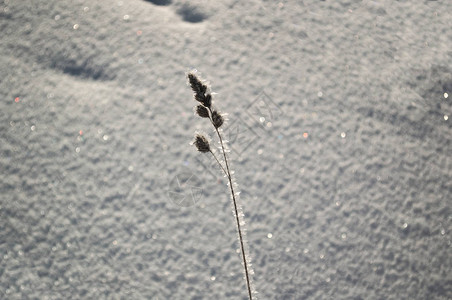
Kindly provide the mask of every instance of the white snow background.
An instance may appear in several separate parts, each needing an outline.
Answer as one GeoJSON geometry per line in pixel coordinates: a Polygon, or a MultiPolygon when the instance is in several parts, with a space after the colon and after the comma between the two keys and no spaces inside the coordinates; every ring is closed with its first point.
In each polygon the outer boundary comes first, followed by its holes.
{"type": "Polygon", "coordinates": [[[194,68],[213,87],[215,106],[230,118],[224,129],[247,223],[247,238],[254,269],[253,282],[260,299],[452,299],[451,206],[452,24],[452,1],[194,1],[172,0],[59,1],[2,0],[0,10],[0,299],[247,299],[235,223],[226,181],[209,156],[198,153],[190,143],[196,130],[211,132],[208,122],[193,114],[195,104],[185,74],[194,68]],[[170,193],[181,174],[194,174],[193,203],[178,205],[170,193]]]}

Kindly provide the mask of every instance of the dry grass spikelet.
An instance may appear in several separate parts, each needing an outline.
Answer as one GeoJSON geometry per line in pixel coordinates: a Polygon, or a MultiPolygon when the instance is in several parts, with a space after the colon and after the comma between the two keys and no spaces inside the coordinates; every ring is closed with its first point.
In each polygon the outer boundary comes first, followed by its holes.
{"type": "Polygon", "coordinates": [[[194,97],[196,101],[200,102],[204,107],[210,108],[212,99],[211,93],[207,93],[207,86],[193,73],[189,73],[188,75],[189,83],[194,93],[194,97]]]}
{"type": "Polygon", "coordinates": [[[224,123],[224,119],[221,114],[220,115],[217,111],[213,111],[212,114],[212,121],[215,128],[219,128],[224,123]]]}
{"type": "Polygon", "coordinates": [[[196,111],[197,115],[203,118],[208,118],[210,117],[208,109],[205,106],[201,105],[197,105],[196,107],[196,111]]]}
{"type": "Polygon", "coordinates": [[[206,137],[200,134],[195,135],[195,139],[194,144],[199,152],[206,153],[211,151],[209,143],[206,137]]]}

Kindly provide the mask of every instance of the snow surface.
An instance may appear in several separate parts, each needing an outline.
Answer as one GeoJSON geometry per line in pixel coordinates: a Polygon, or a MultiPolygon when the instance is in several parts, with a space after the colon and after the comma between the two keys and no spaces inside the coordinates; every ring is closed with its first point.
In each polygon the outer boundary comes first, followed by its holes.
{"type": "Polygon", "coordinates": [[[230,115],[223,132],[229,141],[230,154],[247,222],[247,239],[255,273],[253,280],[260,299],[452,299],[451,211],[452,19],[452,1],[205,1],[199,0],[59,1],[4,0],[0,5],[0,173],[0,299],[247,299],[233,215],[225,179],[209,157],[196,152],[190,142],[196,129],[212,132],[207,122],[194,116],[192,95],[184,73],[194,68],[211,83],[216,107],[230,115]],[[190,174],[194,205],[173,197],[179,176],[190,174]]]}

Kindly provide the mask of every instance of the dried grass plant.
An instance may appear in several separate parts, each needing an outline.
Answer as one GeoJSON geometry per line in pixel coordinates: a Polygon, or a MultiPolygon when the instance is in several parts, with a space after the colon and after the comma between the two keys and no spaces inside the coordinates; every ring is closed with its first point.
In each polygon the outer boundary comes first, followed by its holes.
{"type": "Polygon", "coordinates": [[[226,143],[223,137],[221,128],[225,121],[224,116],[212,107],[212,95],[207,85],[196,75],[196,71],[187,74],[189,84],[194,93],[194,99],[199,103],[195,109],[196,113],[199,117],[208,119],[214,128],[220,144],[219,149],[221,153],[221,157],[219,159],[210,146],[209,141],[203,134],[196,134],[195,139],[193,143],[199,152],[204,153],[210,153],[218,164],[221,170],[227,178],[232,201],[234,217],[236,222],[244,272],[249,299],[252,300],[255,292],[251,285],[251,280],[250,276],[253,272],[251,268],[249,257],[246,253],[245,246],[244,215],[241,208],[237,202],[238,196],[238,192],[233,189],[237,187],[232,176],[230,163],[228,159],[226,143]]]}

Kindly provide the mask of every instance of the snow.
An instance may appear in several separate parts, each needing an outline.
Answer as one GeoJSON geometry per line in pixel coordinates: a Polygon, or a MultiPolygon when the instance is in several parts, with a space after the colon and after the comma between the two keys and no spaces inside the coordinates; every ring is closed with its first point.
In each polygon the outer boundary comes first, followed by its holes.
{"type": "Polygon", "coordinates": [[[247,246],[253,262],[253,283],[260,299],[452,299],[451,217],[451,149],[452,29],[451,1],[220,1],[66,1],[4,0],[0,5],[0,95],[0,299],[247,299],[236,229],[226,181],[211,156],[199,153],[190,144],[196,131],[209,132],[213,144],[217,142],[209,123],[193,114],[194,101],[185,74],[194,68],[209,83],[214,94],[214,106],[229,117],[223,129],[246,220],[247,246]],[[194,205],[181,205],[174,202],[177,186],[194,205]],[[190,179],[185,186],[176,184],[179,175],[190,179]]]}

